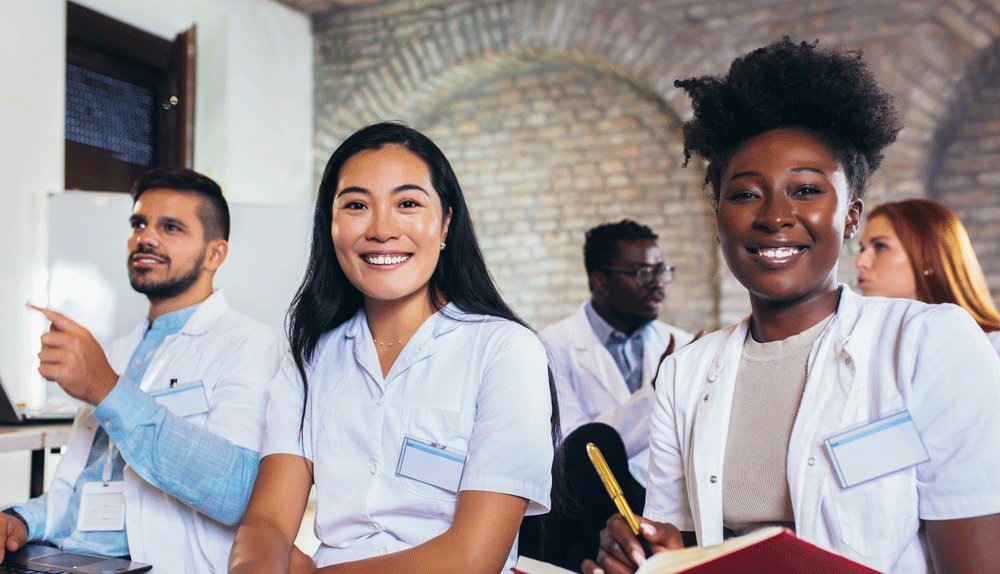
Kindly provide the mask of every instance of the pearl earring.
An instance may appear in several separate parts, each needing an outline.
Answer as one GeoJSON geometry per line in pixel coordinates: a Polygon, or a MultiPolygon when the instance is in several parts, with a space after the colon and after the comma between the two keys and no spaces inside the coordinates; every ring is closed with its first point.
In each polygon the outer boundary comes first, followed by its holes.
{"type": "Polygon", "coordinates": [[[444,242],[442,242],[440,248],[442,250],[444,250],[446,245],[446,243],[444,242]]]}

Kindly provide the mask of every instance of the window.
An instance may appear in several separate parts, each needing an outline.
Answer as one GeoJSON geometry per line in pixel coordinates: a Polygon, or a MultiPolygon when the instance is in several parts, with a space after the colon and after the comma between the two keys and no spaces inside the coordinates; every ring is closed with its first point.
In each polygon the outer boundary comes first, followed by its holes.
{"type": "Polygon", "coordinates": [[[168,166],[191,167],[193,158],[194,28],[185,31],[172,42],[133,27],[73,3],[67,3],[67,48],[65,142],[65,184],[67,189],[128,191],[135,179],[151,167],[168,166]]]}

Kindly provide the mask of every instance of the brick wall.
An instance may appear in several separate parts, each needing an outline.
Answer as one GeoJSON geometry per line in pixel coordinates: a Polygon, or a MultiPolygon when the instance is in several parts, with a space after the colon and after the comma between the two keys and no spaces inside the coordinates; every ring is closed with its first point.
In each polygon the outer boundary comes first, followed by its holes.
{"type": "MultiPolygon", "coordinates": [[[[733,57],[785,35],[862,49],[884,86],[896,95],[906,126],[873,183],[867,203],[927,194],[929,167],[970,81],[982,73],[982,55],[996,49],[1000,35],[1000,0],[760,0],[756,1],[640,0],[392,0],[314,15],[317,179],[332,149],[356,128],[382,119],[401,119],[431,135],[450,156],[467,191],[487,258],[510,302],[537,327],[570,312],[587,295],[580,257],[582,231],[593,224],[629,216],[646,222],[659,232],[666,259],[678,262],[683,275],[667,289],[669,300],[664,318],[690,328],[728,324],[748,312],[746,293],[720,263],[697,165],[682,171],[678,120],[690,113],[686,99],[671,83],[677,78],[723,71],[733,57]]],[[[852,255],[842,258],[841,279],[853,283],[852,255]]],[[[991,181],[987,171],[975,181],[991,181]]],[[[1000,282],[998,268],[990,283],[1000,282]]]]}
{"type": "Polygon", "coordinates": [[[680,170],[681,156],[677,121],[659,111],[659,104],[624,83],[587,68],[558,65],[532,67],[484,81],[441,102],[434,111],[416,120],[414,124],[438,143],[452,161],[467,196],[478,235],[498,283],[512,306],[539,328],[571,314],[589,295],[581,250],[584,232],[597,224],[629,217],[650,226],[664,239],[659,243],[665,260],[678,268],[676,281],[667,288],[663,319],[687,328],[701,327],[706,316],[715,316],[714,263],[703,246],[713,242],[712,219],[696,166],[680,170]]]}
{"type": "Polygon", "coordinates": [[[952,117],[939,130],[930,170],[929,195],[950,207],[964,224],[969,234],[995,300],[1000,301],[1000,44],[994,44],[994,50],[986,52],[974,68],[976,73],[969,75],[957,91],[963,97],[952,107],[952,117]]]}

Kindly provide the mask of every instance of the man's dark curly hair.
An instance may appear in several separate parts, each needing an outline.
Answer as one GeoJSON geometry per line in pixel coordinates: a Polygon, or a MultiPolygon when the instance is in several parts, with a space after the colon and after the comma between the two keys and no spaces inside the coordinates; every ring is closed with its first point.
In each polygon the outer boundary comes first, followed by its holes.
{"type": "Polygon", "coordinates": [[[882,150],[894,141],[902,126],[897,114],[892,96],[880,88],[860,52],[820,49],[817,42],[793,42],[787,37],[735,59],[725,76],[707,76],[675,81],[675,86],[684,89],[692,99],[694,117],[683,126],[686,165],[692,154],[697,154],[708,162],[705,182],[712,185],[714,202],[718,202],[722,175],[731,157],[745,141],[759,134],[781,127],[799,128],[817,137],[828,146],[843,166],[854,199],[863,198],[869,174],[878,167],[883,157],[882,150]]]}
{"type": "Polygon", "coordinates": [[[618,246],[618,241],[633,241],[642,239],[657,240],[658,236],[651,228],[628,219],[624,219],[619,222],[603,224],[586,231],[583,249],[585,268],[588,275],[611,265],[619,257],[618,246]]]}

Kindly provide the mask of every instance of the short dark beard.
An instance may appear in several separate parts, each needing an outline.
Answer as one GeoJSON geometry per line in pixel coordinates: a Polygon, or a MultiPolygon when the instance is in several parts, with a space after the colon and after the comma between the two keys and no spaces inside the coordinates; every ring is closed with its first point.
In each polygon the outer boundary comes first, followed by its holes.
{"type": "Polygon", "coordinates": [[[628,330],[625,334],[630,336],[635,332],[650,323],[657,318],[657,315],[649,317],[623,310],[609,303],[608,308],[609,313],[618,321],[628,326],[628,330]]]}
{"type": "Polygon", "coordinates": [[[622,332],[629,336],[650,323],[659,316],[647,317],[630,312],[615,306],[608,301],[599,302],[596,298],[592,298],[592,304],[599,315],[614,328],[619,329],[613,322],[625,326],[622,332]],[[608,316],[603,315],[607,313],[608,316]]]}
{"type": "Polygon", "coordinates": [[[129,278],[131,286],[136,292],[146,295],[148,299],[160,300],[173,298],[185,292],[199,279],[205,256],[203,254],[187,274],[158,283],[144,284],[139,282],[145,273],[138,273],[129,268],[129,278]]]}

